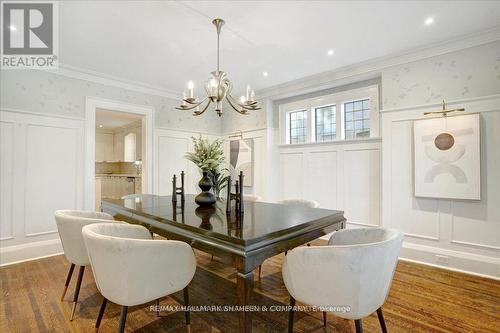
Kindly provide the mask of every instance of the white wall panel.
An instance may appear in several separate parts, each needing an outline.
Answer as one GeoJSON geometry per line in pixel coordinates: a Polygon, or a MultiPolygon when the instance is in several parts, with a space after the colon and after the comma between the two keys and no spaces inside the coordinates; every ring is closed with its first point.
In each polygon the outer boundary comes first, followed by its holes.
{"type": "Polygon", "coordinates": [[[318,202],[322,208],[337,209],[339,208],[338,197],[338,172],[339,172],[337,164],[338,155],[337,151],[316,151],[309,154],[307,160],[308,180],[306,183],[309,198],[318,202]]]}
{"type": "Polygon", "coordinates": [[[383,140],[383,196],[384,200],[383,225],[402,230],[406,235],[401,257],[489,276],[500,277],[500,211],[498,204],[500,200],[500,112],[500,95],[494,95],[468,99],[448,104],[450,108],[464,107],[467,112],[480,112],[481,124],[481,200],[458,200],[427,198],[415,198],[413,188],[413,142],[412,138],[413,120],[422,118],[424,112],[436,110],[436,106],[432,104],[383,112],[382,120],[383,140]]]}
{"type": "Polygon", "coordinates": [[[321,208],[343,210],[348,223],[369,226],[380,226],[381,186],[380,153],[380,139],[367,139],[369,140],[339,141],[330,143],[297,145],[297,146],[284,145],[280,147],[281,199],[308,199],[318,201],[321,208]]]}
{"type": "Polygon", "coordinates": [[[481,173],[482,177],[481,186],[482,192],[480,201],[452,201],[451,206],[452,221],[451,238],[452,242],[460,244],[472,245],[487,248],[500,249],[500,135],[500,112],[482,113],[481,132],[482,151],[481,154],[481,173]]]}
{"type": "Polygon", "coordinates": [[[13,178],[14,156],[14,123],[1,121],[0,124],[0,182],[1,186],[0,193],[0,240],[3,240],[13,238],[13,178]]]}
{"type": "Polygon", "coordinates": [[[54,218],[54,212],[59,209],[83,209],[83,187],[84,172],[83,165],[84,148],[83,143],[83,121],[63,117],[14,112],[1,109],[0,115],[1,120],[0,137],[0,163],[1,215],[0,264],[4,264],[60,253],[62,249],[54,218]]]}
{"type": "Polygon", "coordinates": [[[32,124],[28,124],[26,130],[26,182],[25,205],[25,232],[27,236],[57,231],[53,213],[59,209],[75,209],[77,205],[77,173],[78,169],[77,146],[78,142],[76,129],[32,124]]]}
{"type": "Polygon", "coordinates": [[[187,174],[188,166],[188,161],[183,157],[189,148],[189,139],[185,138],[180,138],[169,136],[161,136],[158,138],[157,151],[158,170],[157,185],[157,194],[162,195],[171,195],[172,191],[172,178],[175,173],[179,178],[178,186],[180,186],[180,174],[182,170],[187,174]]]}
{"type": "Polygon", "coordinates": [[[378,226],[380,219],[380,153],[378,149],[359,149],[355,150],[346,150],[344,154],[344,210],[347,221],[360,224],[378,226]]]}
{"type": "Polygon", "coordinates": [[[281,182],[282,199],[297,199],[304,198],[304,172],[303,153],[299,152],[300,153],[287,153],[281,154],[280,160],[281,168],[281,182]]]}
{"type": "Polygon", "coordinates": [[[392,196],[391,199],[391,213],[390,226],[404,232],[408,235],[424,238],[439,239],[439,222],[438,201],[434,199],[420,198],[415,198],[413,194],[413,170],[412,137],[412,122],[406,121],[394,122],[392,125],[392,143],[391,152],[393,157],[391,163],[391,178],[390,183],[392,196]]]}
{"type": "Polygon", "coordinates": [[[207,138],[212,141],[221,137],[218,136],[205,134],[198,132],[192,132],[178,131],[167,129],[155,129],[155,150],[154,185],[153,193],[161,195],[171,195],[172,191],[172,179],[174,172],[179,177],[178,186],[180,186],[180,175],[181,171],[185,171],[185,193],[198,193],[200,190],[197,184],[201,178],[201,172],[194,164],[185,158],[185,153],[193,150],[192,137],[202,136],[207,138]]]}

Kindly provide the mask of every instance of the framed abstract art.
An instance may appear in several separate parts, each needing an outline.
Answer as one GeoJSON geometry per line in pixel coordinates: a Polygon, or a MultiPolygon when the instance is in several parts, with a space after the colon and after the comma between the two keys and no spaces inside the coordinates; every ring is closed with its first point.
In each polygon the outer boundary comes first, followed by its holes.
{"type": "Polygon", "coordinates": [[[451,116],[418,120],[414,121],[414,192],[416,197],[423,197],[480,200],[480,180],[481,176],[480,169],[480,114],[468,114],[467,115],[451,116]]]}

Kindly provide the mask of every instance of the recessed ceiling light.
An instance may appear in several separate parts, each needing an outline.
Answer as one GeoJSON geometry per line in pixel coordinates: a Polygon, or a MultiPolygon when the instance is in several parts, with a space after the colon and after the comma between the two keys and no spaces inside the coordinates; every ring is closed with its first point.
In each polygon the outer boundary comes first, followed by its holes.
{"type": "Polygon", "coordinates": [[[262,73],[264,77],[267,77],[268,76],[268,72],[266,71],[265,71],[262,73]]]}
{"type": "Polygon", "coordinates": [[[100,126],[99,124],[99,128],[103,128],[103,127],[102,123],[100,126]]]}
{"type": "Polygon", "coordinates": [[[17,30],[16,26],[12,25],[10,25],[9,28],[11,31],[17,31],[17,30]]]}
{"type": "Polygon", "coordinates": [[[433,17],[429,17],[425,20],[424,24],[427,26],[429,26],[433,24],[434,23],[434,19],[433,17]]]}
{"type": "Polygon", "coordinates": [[[331,50],[328,50],[327,54],[329,55],[327,56],[333,56],[335,53],[333,49],[329,49],[331,50]]]}

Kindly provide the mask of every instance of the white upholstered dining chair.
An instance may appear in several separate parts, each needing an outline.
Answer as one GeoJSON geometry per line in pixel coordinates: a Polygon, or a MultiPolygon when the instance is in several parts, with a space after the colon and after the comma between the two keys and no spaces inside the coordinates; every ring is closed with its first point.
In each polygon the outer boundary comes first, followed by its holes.
{"type": "MultiPolygon", "coordinates": [[[[379,228],[361,228],[337,231],[331,237],[327,246],[299,247],[289,251],[284,261],[282,273],[285,285],[290,294],[290,305],[295,305],[295,300],[308,305],[326,308],[341,318],[355,320],[356,332],[362,333],[362,319],[376,311],[383,333],[387,332],[381,307],[385,301],[389,291],[402,243],[402,234],[396,230],[379,228]],[[337,306],[347,306],[349,311],[344,312],[331,308],[337,306]]],[[[293,309],[289,314],[289,332],[293,332],[293,309]]],[[[326,313],[324,313],[324,323],[326,326],[326,313]]]]}
{"type": "MultiPolygon", "coordinates": [[[[119,326],[119,333],[124,331],[128,307],[147,303],[183,289],[185,305],[189,307],[188,292],[187,287],[194,275],[196,268],[196,260],[191,246],[184,242],[169,240],[152,240],[149,231],[144,227],[137,225],[110,223],[103,223],[85,226],[82,231],[97,287],[104,298],[96,322],[96,331],[98,330],[108,300],[121,306],[121,312],[119,326]]],[[[189,331],[190,323],[189,312],[186,307],[185,316],[189,331]]]]}
{"type": "Polygon", "coordinates": [[[73,299],[73,305],[70,320],[73,320],[77,303],[85,266],[89,265],[89,261],[82,235],[82,229],[85,225],[103,222],[108,222],[114,218],[110,215],[105,213],[90,211],[66,210],[59,210],[55,212],[55,218],[65,257],[71,264],[66,280],[63,292],[60,300],[63,301],[65,295],[73,273],[75,266],[79,266],[79,272],[73,299]]]}

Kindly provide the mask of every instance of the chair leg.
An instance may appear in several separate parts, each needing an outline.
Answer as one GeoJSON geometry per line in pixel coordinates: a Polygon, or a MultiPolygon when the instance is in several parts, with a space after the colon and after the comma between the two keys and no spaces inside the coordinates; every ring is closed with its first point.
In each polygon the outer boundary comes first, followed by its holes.
{"type": "Polygon", "coordinates": [[[102,318],[107,304],[107,299],[105,298],[103,298],[103,301],[100,308],[96,322],[95,327],[95,332],[97,333],[99,329],[102,318]]]}
{"type": "Polygon", "coordinates": [[[262,265],[259,265],[258,277],[260,281],[261,275],[261,271],[262,265]]]}
{"type": "Polygon", "coordinates": [[[183,290],[184,301],[185,311],[185,319],[187,328],[187,332],[190,333],[191,331],[190,317],[189,304],[189,290],[187,285],[183,290]]]}
{"type": "Polygon", "coordinates": [[[362,320],[360,319],[356,319],[358,320],[355,320],[356,333],[363,333],[362,324],[362,320]]]}
{"type": "Polygon", "coordinates": [[[126,306],[121,306],[121,310],[119,323],[119,327],[118,331],[119,333],[123,333],[125,329],[125,324],[127,315],[128,307],[126,306]]]}
{"type": "Polygon", "coordinates": [[[325,328],[327,325],[327,315],[326,311],[323,311],[323,322],[325,328]]]}
{"type": "Polygon", "coordinates": [[[73,306],[71,315],[70,320],[71,322],[73,319],[77,304],[79,294],[82,280],[84,272],[85,266],[80,266],[77,282],[74,295],[73,302],[73,306]]]}
{"type": "Polygon", "coordinates": [[[380,325],[383,333],[387,333],[387,330],[385,322],[382,311],[381,307],[377,309],[377,313],[380,325]]]}
{"type": "Polygon", "coordinates": [[[295,300],[291,295],[290,298],[290,308],[289,312],[288,329],[288,333],[293,333],[293,325],[294,315],[294,311],[293,307],[295,306],[295,300]]]}
{"type": "Polygon", "coordinates": [[[65,284],[63,292],[61,298],[61,303],[63,300],[67,290],[73,273],[75,266],[75,264],[71,264],[70,269],[69,269],[65,284]]]}

